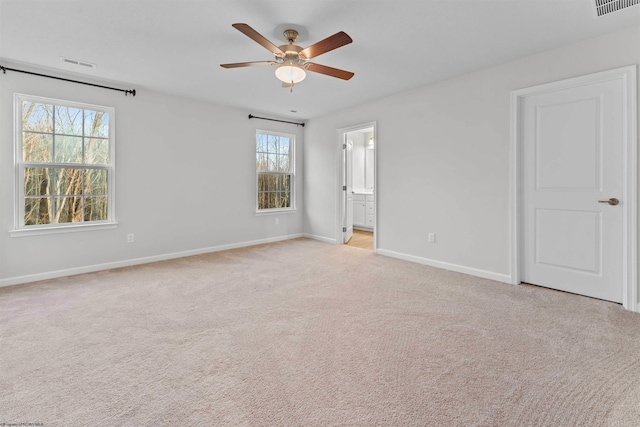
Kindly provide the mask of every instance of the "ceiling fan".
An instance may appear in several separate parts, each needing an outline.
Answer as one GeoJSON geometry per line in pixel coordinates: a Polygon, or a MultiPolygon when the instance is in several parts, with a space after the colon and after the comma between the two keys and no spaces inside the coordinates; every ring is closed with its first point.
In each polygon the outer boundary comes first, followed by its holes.
{"type": "Polygon", "coordinates": [[[355,73],[311,62],[308,60],[348,44],[354,41],[345,32],[341,31],[314,44],[304,49],[294,44],[299,34],[296,30],[290,29],[284,30],[284,37],[288,44],[276,46],[248,25],[243,23],[237,23],[232,26],[274,54],[275,60],[249,62],[220,64],[224,68],[231,68],[278,65],[275,72],[277,78],[282,81],[285,86],[293,89],[293,85],[303,80],[306,76],[306,70],[346,80],[353,77],[355,73]]]}

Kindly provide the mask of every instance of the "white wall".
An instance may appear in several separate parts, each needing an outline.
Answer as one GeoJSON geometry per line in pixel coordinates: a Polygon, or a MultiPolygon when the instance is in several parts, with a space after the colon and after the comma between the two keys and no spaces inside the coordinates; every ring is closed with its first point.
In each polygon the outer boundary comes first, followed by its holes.
{"type": "MultiPolygon", "coordinates": [[[[275,239],[302,233],[302,208],[295,213],[279,214],[279,225],[275,225],[275,215],[255,215],[255,130],[260,129],[296,134],[297,183],[296,192],[298,207],[302,207],[303,128],[290,125],[248,118],[248,113],[260,113],[217,106],[183,98],[156,93],[137,87],[137,97],[126,96],[122,93],[7,71],[6,75],[0,75],[0,286],[101,268],[128,264],[248,242],[275,239]],[[116,229],[11,238],[7,232],[13,228],[13,96],[15,92],[114,107],[116,111],[116,217],[119,225],[116,229]],[[135,243],[126,243],[126,233],[135,233],[135,243]]],[[[25,69],[23,65],[3,61],[3,66],[25,69]]],[[[117,84],[121,88],[131,89],[129,84],[117,84]]],[[[48,70],[34,70],[46,74],[48,70]]]]}
{"type": "Polygon", "coordinates": [[[352,156],[352,187],[356,192],[365,190],[365,150],[363,133],[359,132],[353,132],[348,134],[347,138],[352,141],[353,145],[352,156]]]}
{"type": "Polygon", "coordinates": [[[613,68],[640,63],[640,28],[635,27],[455,78],[311,120],[305,132],[305,159],[309,159],[305,173],[305,232],[335,240],[338,232],[338,185],[339,147],[335,130],[377,120],[377,239],[379,252],[505,281],[509,276],[509,200],[510,94],[512,90],[613,68]],[[436,243],[427,243],[428,232],[436,232],[436,243]]]}
{"type": "Polygon", "coordinates": [[[374,170],[375,172],[375,164],[374,151],[373,147],[369,146],[369,142],[373,137],[373,132],[367,132],[364,134],[365,156],[365,188],[369,190],[374,189],[375,179],[374,170]]]}

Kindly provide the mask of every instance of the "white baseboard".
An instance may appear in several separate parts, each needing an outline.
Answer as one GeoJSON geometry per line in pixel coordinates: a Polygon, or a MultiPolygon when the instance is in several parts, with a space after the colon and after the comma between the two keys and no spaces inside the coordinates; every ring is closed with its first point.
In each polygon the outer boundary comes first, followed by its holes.
{"type": "MultiPolygon", "coordinates": [[[[92,265],[74,268],[8,278],[0,280],[0,287],[9,286],[38,281],[99,271],[131,266],[209,253],[293,239],[303,237],[328,243],[337,244],[335,239],[304,233],[295,234],[229,244],[172,253],[92,265]]],[[[377,249],[378,254],[408,261],[445,269],[501,282],[510,283],[510,276],[506,275],[458,265],[381,249],[377,249]]]]}
{"type": "Polygon", "coordinates": [[[0,279],[0,287],[3,287],[44,280],[87,273],[155,262],[221,251],[293,239],[307,236],[300,233],[263,239],[216,246],[172,253],[106,263],[54,271],[21,276],[3,279],[0,279]]]}
{"type": "Polygon", "coordinates": [[[509,275],[492,272],[445,262],[396,252],[378,248],[377,253],[381,255],[404,260],[430,266],[466,274],[474,276],[497,281],[507,283],[511,283],[511,278],[509,275]]]}
{"type": "Polygon", "coordinates": [[[306,233],[301,236],[315,240],[321,241],[327,243],[336,244],[337,242],[335,238],[330,238],[309,234],[306,233]]]}

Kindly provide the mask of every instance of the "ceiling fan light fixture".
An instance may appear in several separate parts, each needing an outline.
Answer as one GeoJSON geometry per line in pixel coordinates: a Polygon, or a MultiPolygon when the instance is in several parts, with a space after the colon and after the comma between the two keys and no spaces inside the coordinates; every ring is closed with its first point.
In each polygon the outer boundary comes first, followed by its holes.
{"type": "Polygon", "coordinates": [[[303,68],[296,64],[286,63],[288,64],[283,64],[277,67],[275,71],[275,74],[278,79],[285,83],[291,83],[295,84],[300,82],[306,78],[306,73],[303,68]]]}

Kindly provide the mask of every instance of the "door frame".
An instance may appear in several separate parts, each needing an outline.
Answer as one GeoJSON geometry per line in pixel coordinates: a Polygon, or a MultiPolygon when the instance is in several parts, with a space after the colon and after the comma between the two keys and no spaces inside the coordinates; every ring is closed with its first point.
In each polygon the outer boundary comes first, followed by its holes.
{"type": "Polygon", "coordinates": [[[342,158],[343,159],[342,166],[343,193],[342,201],[348,205],[347,206],[343,205],[341,219],[342,217],[342,244],[348,243],[353,236],[354,227],[353,218],[353,142],[348,140],[346,132],[342,138],[343,143],[342,158]],[[350,227],[351,229],[351,233],[348,240],[346,238],[350,227]],[[347,184],[349,183],[348,174],[351,174],[351,185],[347,184]],[[351,200],[352,205],[350,211],[348,204],[349,200],[351,200]],[[351,214],[351,220],[349,223],[349,211],[351,214]],[[349,197],[349,191],[351,191],[351,197],[349,197]]]}
{"type": "Polygon", "coordinates": [[[627,160],[624,173],[626,177],[622,197],[624,197],[623,252],[623,298],[622,305],[627,310],[639,312],[637,270],[638,221],[637,206],[638,201],[637,138],[637,110],[636,65],[632,65],[516,90],[511,91],[510,120],[510,277],[511,284],[521,284],[524,239],[523,234],[523,183],[522,116],[522,100],[527,97],[572,87],[612,80],[622,80],[625,97],[625,136],[623,149],[627,160]]]}
{"type": "Polygon", "coordinates": [[[378,165],[377,156],[379,140],[378,141],[377,125],[377,121],[373,121],[338,129],[337,132],[337,148],[336,152],[337,159],[336,163],[337,167],[337,181],[338,183],[336,195],[337,200],[336,203],[337,208],[336,215],[336,243],[342,244],[343,238],[344,215],[343,214],[345,207],[343,188],[346,184],[344,174],[344,169],[343,142],[347,133],[369,128],[373,128],[373,135],[374,141],[373,152],[374,174],[374,207],[373,250],[375,254],[377,252],[378,206],[379,201],[378,178],[378,165]]]}

